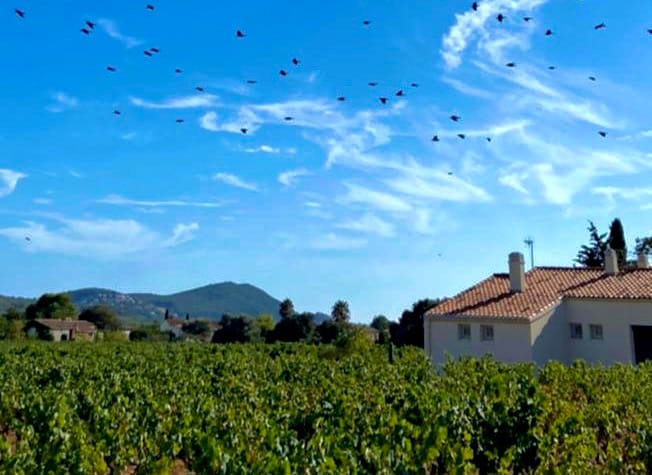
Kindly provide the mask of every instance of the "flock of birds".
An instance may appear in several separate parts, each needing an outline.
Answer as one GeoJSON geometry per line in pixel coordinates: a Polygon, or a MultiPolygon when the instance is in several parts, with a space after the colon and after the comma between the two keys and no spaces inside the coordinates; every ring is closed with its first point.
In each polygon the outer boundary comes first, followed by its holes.
{"type": "MultiPolygon", "coordinates": [[[[79,31],[83,34],[87,36],[91,35],[96,26],[95,22],[87,20],[79,31]]],[[[160,53],[160,48],[153,47],[142,51],[146,57],[151,58],[160,53]]],[[[243,31],[239,29],[235,32],[236,39],[241,40],[245,39],[248,35],[243,31]]],[[[25,11],[20,9],[16,8],[15,13],[18,18],[25,19],[26,15],[25,11]]],[[[377,99],[384,106],[390,102],[390,98],[386,96],[381,96],[377,99]]],[[[459,123],[463,118],[459,115],[453,114],[449,118],[452,122],[459,123]]],[[[603,22],[594,26],[594,31],[604,30],[608,26],[603,22]]],[[[497,22],[503,23],[507,18],[504,14],[500,13],[495,18],[497,22]]],[[[157,9],[154,4],[145,4],[145,10],[153,12],[157,9]]],[[[115,66],[109,65],[105,67],[109,73],[114,73],[118,71],[115,66]]],[[[480,7],[479,2],[473,2],[471,6],[472,10],[477,12],[480,7]]],[[[294,67],[298,67],[301,62],[298,58],[292,58],[291,62],[294,67]]],[[[279,75],[285,77],[289,75],[288,69],[279,69],[279,75]]],[[[403,97],[406,95],[403,89],[399,89],[395,94],[396,97],[403,97]]],[[[549,28],[545,30],[544,35],[548,37],[554,35],[553,30],[549,28]]],[[[516,62],[509,62],[504,65],[508,68],[517,68],[516,62]]],[[[378,87],[379,83],[371,80],[367,85],[372,88],[378,87]]],[[[601,137],[606,138],[609,132],[601,130],[597,132],[601,137]]],[[[201,86],[196,86],[195,90],[200,93],[205,93],[205,88],[201,86]]],[[[534,18],[530,16],[524,16],[523,21],[527,23],[531,22],[534,18]]],[[[440,137],[436,134],[432,136],[432,142],[440,142],[440,137]]],[[[364,20],[361,25],[368,27],[373,23],[369,20],[364,20]]],[[[256,84],[257,80],[253,79],[249,79],[245,82],[250,85],[256,84]]],[[[344,96],[338,96],[336,101],[343,102],[348,99],[344,96]]],[[[462,140],[466,139],[465,133],[458,133],[457,137],[462,140]]],[[[415,82],[411,82],[409,88],[418,88],[419,84],[415,82]]],[[[248,134],[248,128],[242,127],[239,131],[243,134],[248,134]]],[[[183,73],[182,68],[176,68],[174,73],[178,75],[183,73]]],[[[120,110],[116,109],[112,113],[117,116],[123,115],[120,110]]],[[[288,121],[295,120],[292,116],[286,116],[283,120],[288,121]]],[[[181,124],[186,121],[182,118],[177,118],[176,123],[181,124]]],[[[596,76],[588,76],[589,81],[597,81],[596,76]]],[[[486,137],[486,142],[492,142],[492,137],[486,137]]],[[[551,65],[547,69],[556,70],[555,66],[551,65]]],[[[652,27],[646,32],[652,36],[652,27]]]]}

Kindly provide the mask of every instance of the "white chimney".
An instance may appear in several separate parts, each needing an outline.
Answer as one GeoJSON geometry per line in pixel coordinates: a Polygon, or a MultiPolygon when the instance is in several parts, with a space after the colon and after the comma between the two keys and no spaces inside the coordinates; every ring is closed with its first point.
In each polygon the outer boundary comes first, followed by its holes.
{"type": "Polygon", "coordinates": [[[637,261],[637,268],[640,269],[645,269],[649,268],[649,264],[647,254],[643,252],[642,252],[638,254],[637,261]]]}
{"type": "Polygon", "coordinates": [[[618,267],[618,260],[616,251],[609,247],[608,247],[605,253],[604,259],[605,263],[605,270],[606,274],[611,275],[617,275],[619,270],[618,267]]]}
{"type": "Polygon", "coordinates": [[[510,287],[512,292],[523,292],[525,288],[525,268],[524,257],[522,253],[514,252],[509,254],[509,265],[510,287]]]}

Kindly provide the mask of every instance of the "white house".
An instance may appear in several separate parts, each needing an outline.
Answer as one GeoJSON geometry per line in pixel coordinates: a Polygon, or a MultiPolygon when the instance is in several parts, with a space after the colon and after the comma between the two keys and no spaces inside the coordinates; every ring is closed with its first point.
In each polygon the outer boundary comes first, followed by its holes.
{"type": "Polygon", "coordinates": [[[523,254],[515,253],[509,254],[509,273],[495,274],[427,312],[424,318],[424,348],[434,363],[444,362],[449,354],[454,358],[465,355],[480,357],[489,353],[502,362],[535,362],[541,365],[552,359],[568,363],[577,359],[608,364],[621,363],[636,363],[652,358],[652,273],[645,255],[640,255],[635,269],[619,270],[615,251],[608,249],[605,258],[605,268],[536,267],[525,273],[523,254]]]}

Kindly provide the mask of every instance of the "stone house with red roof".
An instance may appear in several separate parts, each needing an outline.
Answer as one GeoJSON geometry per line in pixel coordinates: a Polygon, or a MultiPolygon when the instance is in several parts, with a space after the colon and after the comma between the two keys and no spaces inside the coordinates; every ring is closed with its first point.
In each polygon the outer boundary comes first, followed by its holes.
{"type": "Polygon", "coordinates": [[[616,252],[608,248],[605,258],[605,268],[536,267],[526,273],[523,255],[517,252],[509,255],[509,273],[495,274],[428,311],[424,318],[424,349],[434,363],[443,363],[449,355],[454,358],[465,356],[481,357],[487,354],[502,362],[534,362],[541,365],[551,360],[569,363],[577,359],[607,364],[624,363],[637,363],[652,358],[652,270],[645,255],[639,255],[636,268],[619,270],[616,252]]]}

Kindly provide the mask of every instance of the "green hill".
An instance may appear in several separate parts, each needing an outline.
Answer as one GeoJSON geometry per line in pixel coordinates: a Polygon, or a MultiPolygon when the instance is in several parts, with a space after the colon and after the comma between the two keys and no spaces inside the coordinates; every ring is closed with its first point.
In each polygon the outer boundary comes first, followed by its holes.
{"type": "Polygon", "coordinates": [[[170,295],[140,294],[129,294],[136,300],[160,309],[167,309],[174,314],[183,315],[187,313],[194,317],[201,317],[218,320],[223,314],[228,313],[235,315],[245,314],[251,316],[267,313],[277,317],[280,302],[259,288],[248,284],[238,284],[230,282],[211,285],[170,295]]]}
{"type": "MultiPolygon", "coordinates": [[[[96,288],[79,289],[67,292],[76,306],[80,310],[96,305],[102,304],[113,308],[121,318],[132,321],[145,322],[157,321],[163,318],[166,310],[175,315],[182,317],[189,313],[193,318],[203,318],[211,320],[219,320],[225,312],[237,316],[243,314],[254,317],[263,314],[270,314],[277,320],[280,302],[259,288],[249,284],[241,284],[229,282],[210,285],[169,295],[161,295],[145,293],[123,293],[108,289],[96,288]]],[[[13,306],[19,309],[23,309],[35,300],[21,298],[0,296],[0,313],[13,306]]],[[[319,313],[317,321],[321,321],[323,316],[319,313]]]]}

